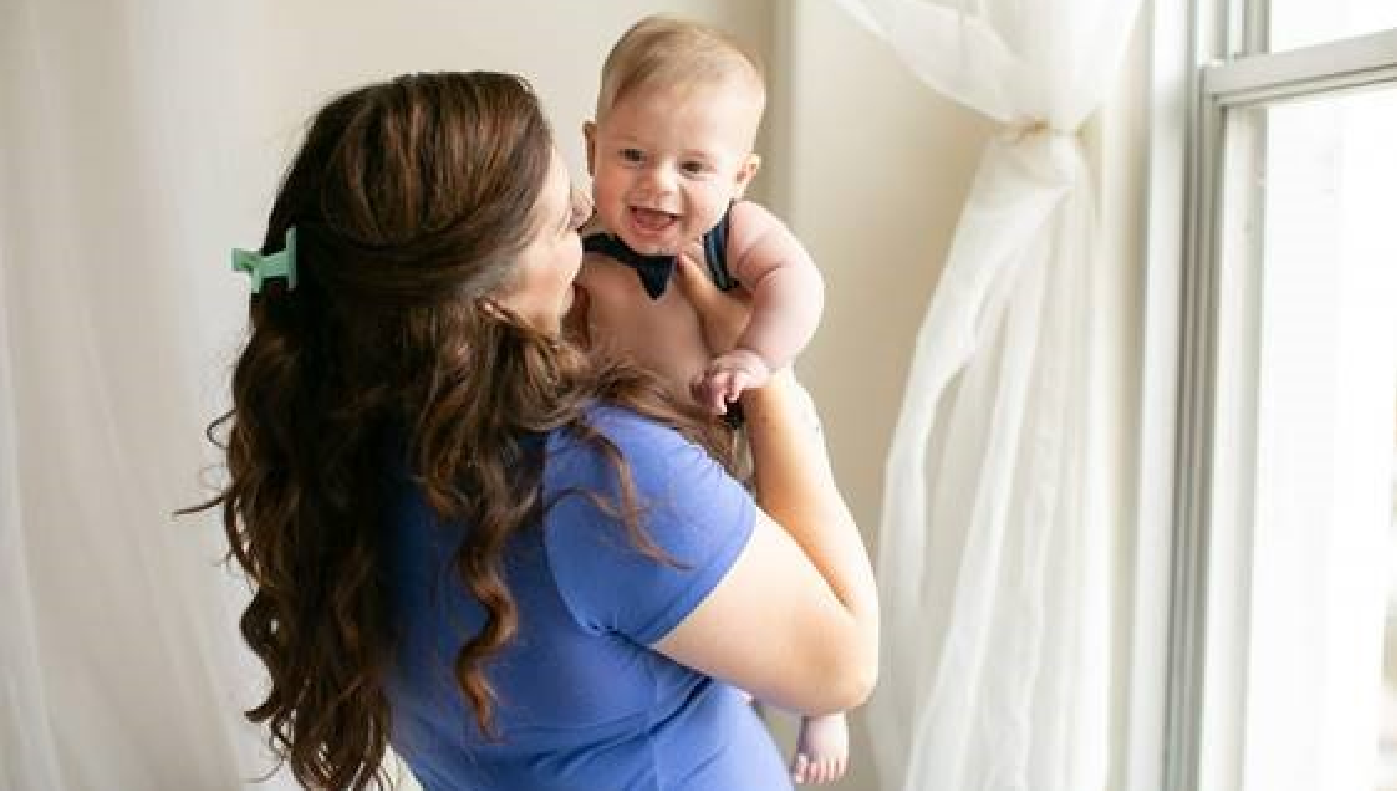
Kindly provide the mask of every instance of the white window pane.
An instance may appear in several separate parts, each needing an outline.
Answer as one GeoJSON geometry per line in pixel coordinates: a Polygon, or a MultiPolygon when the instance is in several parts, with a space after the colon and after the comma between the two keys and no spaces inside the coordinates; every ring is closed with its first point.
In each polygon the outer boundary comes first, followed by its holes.
{"type": "Polygon", "coordinates": [[[1278,51],[1317,44],[1341,38],[1397,28],[1397,0],[1279,0],[1270,0],[1270,51],[1278,51]]]}
{"type": "MultiPolygon", "coordinates": [[[[1250,112],[1265,113],[1265,164],[1260,203],[1263,208],[1256,478],[1244,773],[1247,791],[1291,789],[1349,791],[1397,790],[1395,744],[1384,743],[1382,734],[1397,730],[1397,681],[1391,648],[1397,616],[1397,544],[1393,499],[1397,396],[1397,166],[1397,89],[1325,98],[1250,112]]],[[[1282,0],[1277,7],[1313,5],[1332,15],[1347,6],[1282,0]]]]}

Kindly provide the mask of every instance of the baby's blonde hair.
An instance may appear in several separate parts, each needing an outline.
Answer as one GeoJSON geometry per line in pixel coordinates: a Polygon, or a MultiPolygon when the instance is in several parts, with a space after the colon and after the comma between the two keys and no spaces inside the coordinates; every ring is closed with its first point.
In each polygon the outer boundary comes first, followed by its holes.
{"type": "Polygon", "coordinates": [[[646,87],[681,85],[691,86],[732,85],[751,91],[759,115],[765,103],[765,89],[761,64],[757,57],[736,39],[720,29],[692,20],[668,14],[657,14],[643,18],[624,33],[612,48],[603,65],[595,115],[599,122],[626,95],[646,87]]]}

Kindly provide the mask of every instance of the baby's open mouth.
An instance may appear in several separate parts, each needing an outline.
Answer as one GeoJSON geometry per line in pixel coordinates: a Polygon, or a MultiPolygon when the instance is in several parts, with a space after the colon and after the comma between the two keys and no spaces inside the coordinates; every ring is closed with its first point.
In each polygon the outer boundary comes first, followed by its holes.
{"type": "Polygon", "coordinates": [[[637,207],[631,207],[630,212],[632,221],[637,228],[643,231],[652,233],[663,231],[678,220],[678,215],[652,209],[637,207]]]}

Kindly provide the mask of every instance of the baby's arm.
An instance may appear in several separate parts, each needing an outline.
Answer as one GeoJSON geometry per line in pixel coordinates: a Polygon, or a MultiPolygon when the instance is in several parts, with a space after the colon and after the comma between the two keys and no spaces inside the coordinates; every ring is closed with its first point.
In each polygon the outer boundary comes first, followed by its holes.
{"type": "Polygon", "coordinates": [[[785,224],[761,206],[749,201],[739,201],[733,205],[727,253],[731,272],[751,295],[751,319],[734,347],[715,358],[704,375],[700,397],[719,413],[745,389],[762,386],[772,372],[788,366],[815,335],[824,304],[824,282],[811,257],[785,224]]]}
{"type": "Polygon", "coordinates": [[[788,366],[815,335],[824,305],[824,282],[811,256],[783,222],[761,206],[750,201],[738,201],[732,208],[728,254],[731,271],[752,296],[752,312],[749,324],[737,341],[736,348],[755,352],[774,371],[788,366]]]}

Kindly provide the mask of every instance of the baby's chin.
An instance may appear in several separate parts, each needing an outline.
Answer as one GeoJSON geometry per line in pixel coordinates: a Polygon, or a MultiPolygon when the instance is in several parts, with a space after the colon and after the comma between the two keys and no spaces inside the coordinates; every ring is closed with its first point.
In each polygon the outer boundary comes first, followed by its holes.
{"type": "Polygon", "coordinates": [[[682,218],[676,218],[668,228],[656,230],[637,227],[628,214],[624,214],[613,223],[608,223],[607,230],[616,235],[632,249],[643,255],[673,255],[683,248],[686,242],[682,233],[682,218]]]}
{"type": "Polygon", "coordinates": [[[678,242],[660,241],[642,238],[628,238],[622,234],[622,238],[630,248],[643,255],[650,256],[676,255],[678,250],[681,246],[678,242]]]}

